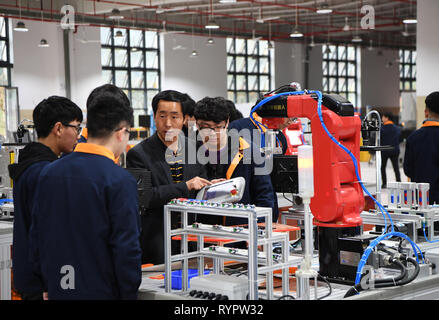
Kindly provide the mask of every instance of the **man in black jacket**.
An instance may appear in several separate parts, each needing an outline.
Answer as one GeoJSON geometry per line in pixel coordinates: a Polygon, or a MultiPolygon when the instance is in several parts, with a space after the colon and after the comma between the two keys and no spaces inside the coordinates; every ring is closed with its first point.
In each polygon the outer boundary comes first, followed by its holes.
{"type": "Polygon", "coordinates": [[[81,109],[68,99],[63,97],[51,96],[38,104],[33,112],[33,119],[39,142],[32,142],[19,152],[18,163],[8,166],[9,173],[14,183],[13,193],[14,203],[13,250],[13,264],[12,268],[13,272],[14,286],[24,300],[41,300],[45,289],[40,275],[35,274],[29,259],[29,232],[32,222],[31,213],[34,202],[38,200],[34,198],[37,183],[41,170],[51,162],[57,159],[63,153],[68,153],[72,152],[79,136],[82,113],[81,109]]]}
{"type": "MultiPolygon", "coordinates": [[[[141,220],[141,235],[142,263],[160,264],[164,262],[164,237],[163,210],[165,205],[174,198],[194,198],[199,190],[205,186],[211,184],[206,178],[206,173],[204,167],[196,162],[196,159],[188,159],[194,156],[195,146],[191,146],[194,151],[189,154],[191,147],[181,131],[186,113],[184,101],[186,97],[181,93],[170,89],[159,93],[153,98],[152,105],[156,127],[155,134],[138,144],[127,153],[127,168],[143,168],[151,171],[152,193],[148,210],[142,213],[141,220]]],[[[179,221],[175,216],[172,222],[174,228],[179,221]]],[[[177,244],[172,249],[174,255],[179,249],[177,244]]]]}
{"type": "Polygon", "coordinates": [[[400,182],[401,180],[400,172],[399,167],[399,158],[400,150],[399,146],[401,133],[401,128],[395,125],[392,119],[392,113],[384,113],[382,116],[381,139],[381,145],[386,146],[391,146],[394,148],[391,150],[387,150],[381,151],[382,159],[381,167],[382,181],[382,187],[385,188],[387,183],[386,169],[387,165],[387,161],[390,159],[394,170],[395,176],[396,181],[400,182]]]}

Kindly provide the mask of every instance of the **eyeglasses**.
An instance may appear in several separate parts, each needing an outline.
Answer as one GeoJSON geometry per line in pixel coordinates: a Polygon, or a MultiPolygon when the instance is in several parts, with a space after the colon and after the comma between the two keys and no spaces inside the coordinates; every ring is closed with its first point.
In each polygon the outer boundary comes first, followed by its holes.
{"type": "Polygon", "coordinates": [[[206,130],[207,132],[207,130],[216,132],[220,132],[221,130],[225,129],[227,125],[225,124],[221,126],[211,127],[207,126],[203,126],[199,124],[197,124],[198,127],[200,131],[202,130],[206,130]]]}
{"type": "Polygon", "coordinates": [[[74,126],[76,125],[66,124],[63,123],[62,125],[66,127],[70,127],[76,129],[76,130],[79,136],[80,132],[81,134],[82,128],[80,125],[74,126]]]}

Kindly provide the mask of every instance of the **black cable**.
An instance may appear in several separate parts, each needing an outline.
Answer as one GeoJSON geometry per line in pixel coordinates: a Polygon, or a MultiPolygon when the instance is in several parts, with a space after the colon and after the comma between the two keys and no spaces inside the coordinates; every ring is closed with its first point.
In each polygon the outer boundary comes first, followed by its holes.
{"type": "MultiPolygon", "coordinates": [[[[382,288],[386,287],[402,285],[401,282],[406,276],[407,275],[407,271],[406,267],[402,264],[402,262],[396,259],[393,259],[391,263],[393,265],[400,269],[401,271],[400,275],[394,278],[378,279],[374,281],[374,288],[382,288]]],[[[355,295],[359,293],[364,290],[363,285],[360,280],[360,283],[357,284],[349,289],[346,293],[344,297],[345,298],[355,295]]]]}
{"type": "Polygon", "coordinates": [[[279,296],[278,300],[295,300],[295,297],[291,295],[284,295],[280,297],[279,296]]]}
{"type": "Polygon", "coordinates": [[[318,278],[322,279],[328,286],[329,292],[325,295],[321,297],[317,298],[317,300],[321,300],[331,295],[332,293],[332,287],[328,280],[324,277],[319,274],[318,273],[318,278]]]}

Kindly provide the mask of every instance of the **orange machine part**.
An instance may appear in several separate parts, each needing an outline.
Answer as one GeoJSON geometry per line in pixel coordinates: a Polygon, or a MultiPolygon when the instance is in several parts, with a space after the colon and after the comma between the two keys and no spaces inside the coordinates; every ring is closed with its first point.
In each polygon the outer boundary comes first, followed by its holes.
{"type": "MultiPolygon", "coordinates": [[[[362,189],[357,180],[354,165],[349,155],[333,142],[324,130],[320,121],[317,110],[317,101],[309,95],[291,95],[287,99],[288,117],[305,117],[311,121],[314,165],[314,196],[311,200],[310,208],[314,217],[314,225],[330,227],[351,227],[363,225],[360,215],[363,209],[365,201],[362,189]]],[[[360,167],[359,163],[361,128],[361,119],[357,116],[340,116],[322,105],[322,114],[323,120],[328,130],[334,137],[338,141],[351,151],[357,160],[357,166],[360,167]]],[[[268,125],[275,119],[263,119],[263,123],[268,125]]]]}

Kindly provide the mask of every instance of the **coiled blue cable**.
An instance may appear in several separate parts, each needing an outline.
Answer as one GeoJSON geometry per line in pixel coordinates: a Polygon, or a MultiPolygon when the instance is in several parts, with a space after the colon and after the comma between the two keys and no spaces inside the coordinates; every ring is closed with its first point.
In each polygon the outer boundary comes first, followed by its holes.
{"type": "MultiPolygon", "coordinates": [[[[323,119],[321,106],[322,104],[322,93],[319,91],[309,91],[306,93],[313,93],[317,95],[318,99],[318,115],[322,126],[329,138],[334,142],[350,156],[353,162],[355,168],[356,176],[362,188],[374,201],[380,209],[385,222],[385,228],[382,234],[371,243],[364,252],[357,269],[355,284],[358,284],[361,278],[362,270],[370,254],[376,245],[378,245],[381,241],[386,240],[392,237],[399,237],[405,239],[410,243],[415,254],[417,262],[419,262],[418,249],[423,261],[424,259],[421,249],[408,237],[400,232],[395,232],[394,229],[393,221],[387,211],[369,192],[365,187],[360,178],[356,157],[352,153],[352,152],[335,139],[329,131],[324,123],[323,119]],[[386,214],[389,219],[391,224],[391,232],[387,233],[387,225],[386,214]]],[[[296,95],[305,94],[305,91],[295,91],[293,92],[285,92],[274,95],[262,100],[252,109],[250,116],[257,124],[258,122],[253,118],[252,113],[254,112],[264,104],[280,96],[289,95],[296,95]]]]}

